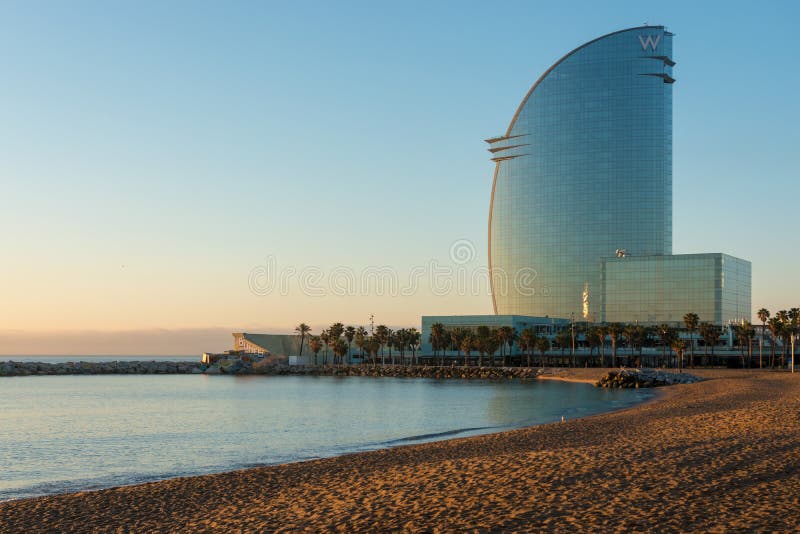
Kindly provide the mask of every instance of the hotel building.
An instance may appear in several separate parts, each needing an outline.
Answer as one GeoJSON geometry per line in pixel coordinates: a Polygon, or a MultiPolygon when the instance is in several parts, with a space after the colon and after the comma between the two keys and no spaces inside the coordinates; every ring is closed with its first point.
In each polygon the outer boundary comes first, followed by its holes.
{"type": "Polygon", "coordinates": [[[672,255],[672,95],[674,83],[673,34],[661,26],[645,26],[619,31],[597,38],[569,52],[541,75],[521,101],[504,135],[486,140],[495,166],[489,216],[489,264],[495,314],[567,318],[590,322],[680,323],[685,312],[697,312],[702,320],[720,324],[751,319],[750,288],[750,262],[722,254],[672,255]]]}

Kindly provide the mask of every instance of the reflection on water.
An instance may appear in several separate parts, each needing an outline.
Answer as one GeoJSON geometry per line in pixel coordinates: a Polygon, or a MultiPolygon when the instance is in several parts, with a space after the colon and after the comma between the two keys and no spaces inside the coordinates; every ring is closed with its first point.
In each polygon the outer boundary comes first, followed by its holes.
{"type": "Polygon", "coordinates": [[[499,430],[572,418],[628,406],[647,398],[651,393],[640,390],[605,390],[586,385],[553,381],[497,382],[423,379],[174,375],[99,375],[0,378],[0,465],[5,466],[0,480],[0,499],[106,487],[175,476],[208,473],[256,465],[278,463],[499,430]]]}

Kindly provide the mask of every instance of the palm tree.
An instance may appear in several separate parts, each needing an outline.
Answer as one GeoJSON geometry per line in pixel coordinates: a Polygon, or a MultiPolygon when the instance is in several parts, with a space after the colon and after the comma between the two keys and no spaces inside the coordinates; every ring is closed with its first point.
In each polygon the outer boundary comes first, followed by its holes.
{"type": "Polygon", "coordinates": [[[622,331],[622,326],[618,323],[611,323],[605,328],[610,338],[612,345],[612,367],[616,367],[616,351],[617,339],[622,331]]]}
{"type": "Polygon", "coordinates": [[[752,347],[753,339],[756,334],[755,328],[749,321],[745,321],[745,325],[746,327],[745,332],[745,336],[748,342],[748,366],[752,368],[753,366],[752,347]]]}
{"type": "MultiPolygon", "coordinates": [[[[473,339],[474,347],[479,353],[479,366],[483,366],[483,356],[489,338],[493,336],[493,333],[489,327],[484,325],[479,325],[476,330],[476,334],[473,339]]],[[[497,335],[495,332],[494,334],[495,338],[497,335]]],[[[493,366],[494,362],[492,362],[493,366]]]]}
{"type": "MultiPolygon", "coordinates": [[[[341,338],[337,338],[333,343],[332,350],[334,354],[338,359],[339,365],[342,365],[344,355],[348,352],[348,345],[346,341],[341,338]]],[[[333,363],[336,364],[336,361],[333,363]]]]}
{"type": "Polygon", "coordinates": [[[599,348],[601,341],[597,326],[591,326],[587,328],[585,336],[587,346],[589,347],[590,351],[589,357],[593,362],[593,356],[595,348],[599,348]]]}
{"type": "Polygon", "coordinates": [[[704,351],[703,364],[708,366],[708,352],[709,340],[712,327],[711,323],[707,322],[701,322],[698,326],[698,331],[700,336],[704,342],[704,351]]]}
{"type": "Polygon", "coordinates": [[[472,335],[468,334],[463,337],[460,341],[460,348],[464,353],[464,365],[465,367],[469,365],[469,357],[471,349],[473,348],[474,342],[472,335]]]}
{"type": "Polygon", "coordinates": [[[701,323],[701,328],[705,324],[707,325],[705,329],[704,341],[707,345],[711,347],[711,355],[713,359],[715,352],[715,348],[718,343],[722,333],[722,329],[718,325],[707,323],[701,323]]]}
{"type": "Polygon", "coordinates": [[[752,339],[755,334],[754,328],[751,323],[747,321],[743,321],[741,325],[737,325],[735,332],[737,337],[737,341],[740,347],[740,351],[742,362],[742,368],[751,367],[751,357],[752,339]],[[747,363],[745,360],[744,349],[746,345],[747,349],[747,363]]]}
{"type": "Polygon", "coordinates": [[[601,367],[605,367],[605,339],[607,334],[607,330],[605,325],[601,325],[596,327],[597,334],[600,340],[601,365],[601,367]]]}
{"type": "Polygon", "coordinates": [[[515,328],[505,325],[507,326],[502,326],[497,329],[498,335],[498,340],[500,341],[501,355],[503,362],[503,366],[507,366],[507,362],[505,350],[505,345],[508,345],[509,349],[509,353],[511,352],[513,343],[515,342],[518,336],[515,328]]]}
{"type": "Polygon", "coordinates": [[[764,335],[766,330],[766,324],[770,316],[769,310],[765,308],[758,309],[757,315],[759,319],[762,323],[762,327],[760,339],[759,354],[759,368],[763,368],[762,350],[763,348],[764,335]]]}
{"type": "MultiPolygon", "coordinates": [[[[328,334],[329,338],[327,342],[331,349],[332,350],[337,341],[340,339],[344,331],[344,326],[341,322],[337,322],[330,326],[328,330],[328,334]]],[[[335,366],[337,357],[336,353],[334,351],[334,359],[333,363],[335,366]]]]}
{"type": "Polygon", "coordinates": [[[396,331],[390,329],[389,339],[387,345],[389,349],[389,358],[390,364],[395,365],[396,363],[395,358],[392,351],[393,349],[397,351],[400,358],[402,361],[403,347],[403,341],[402,339],[403,333],[401,328],[396,331]]]}
{"type": "Polygon", "coordinates": [[[375,367],[377,363],[377,353],[381,345],[379,340],[373,335],[368,337],[366,345],[371,356],[372,366],[375,367]]]}
{"type": "Polygon", "coordinates": [[[630,347],[630,358],[632,362],[633,356],[635,346],[637,342],[638,328],[638,324],[628,324],[624,326],[622,334],[626,340],[630,347]]]}
{"type": "Polygon", "coordinates": [[[323,358],[323,365],[327,365],[327,355],[329,344],[331,340],[330,334],[327,329],[322,331],[319,337],[324,344],[325,352],[323,358]]]}
{"type": "Polygon", "coordinates": [[[667,359],[666,352],[667,347],[669,347],[676,336],[675,329],[666,323],[661,323],[657,328],[658,334],[661,339],[662,343],[662,361],[667,359]]]}
{"type": "Polygon", "coordinates": [[[406,349],[408,348],[409,338],[409,334],[407,329],[403,328],[398,330],[395,334],[395,346],[399,352],[400,362],[401,366],[406,363],[406,349]]]}
{"type": "Polygon", "coordinates": [[[520,343],[526,351],[527,355],[527,363],[528,367],[531,367],[531,352],[535,347],[537,336],[535,332],[532,328],[527,328],[522,331],[520,338],[520,343]]]}
{"type": "MultiPolygon", "coordinates": [[[[483,342],[483,350],[491,359],[493,363],[495,354],[501,346],[501,342],[497,335],[491,335],[483,342]]],[[[496,334],[496,330],[492,332],[496,334]]]]}
{"type": "Polygon", "coordinates": [[[744,329],[743,325],[736,324],[732,324],[730,327],[735,335],[735,344],[739,347],[740,353],[740,362],[743,369],[745,367],[744,348],[744,329]]]}
{"type": "Polygon", "coordinates": [[[693,333],[697,330],[699,322],[699,317],[696,313],[690,312],[691,313],[686,313],[683,317],[684,324],[689,334],[690,342],[689,340],[690,354],[690,367],[694,369],[694,338],[693,333]]]}
{"type": "Polygon", "coordinates": [[[394,356],[392,352],[392,348],[396,348],[395,344],[396,340],[395,337],[395,333],[392,329],[388,329],[388,334],[386,340],[386,345],[388,349],[390,362],[393,366],[395,363],[394,356]]]}
{"type": "Polygon", "coordinates": [[[300,347],[298,356],[302,357],[303,346],[306,334],[311,331],[311,327],[304,323],[300,323],[294,330],[299,334],[300,338],[300,347]]]}
{"type": "Polygon", "coordinates": [[[560,350],[561,358],[561,363],[563,363],[564,351],[571,343],[572,338],[570,330],[566,328],[564,328],[557,333],[555,337],[555,343],[559,346],[560,350]]]}
{"type": "Polygon", "coordinates": [[[384,356],[384,347],[389,341],[390,335],[390,331],[388,327],[384,325],[378,325],[375,329],[374,337],[376,338],[380,345],[381,361],[382,365],[386,364],[385,363],[384,356]]]}
{"type": "Polygon", "coordinates": [[[541,337],[536,340],[536,347],[540,353],[541,357],[541,366],[544,367],[544,361],[546,353],[550,348],[550,341],[545,337],[541,337]]]}
{"type": "Polygon", "coordinates": [[[649,330],[645,327],[641,325],[637,325],[636,332],[639,356],[638,360],[640,368],[642,366],[643,354],[643,346],[647,341],[649,337],[649,330]]]}
{"type": "Polygon", "coordinates": [[[779,310],[775,316],[780,323],[780,336],[782,341],[781,356],[781,368],[786,364],[786,349],[788,345],[789,333],[788,326],[790,322],[789,312],[785,310],[779,310]]]}
{"type": "Polygon", "coordinates": [[[356,334],[356,329],[352,326],[347,326],[344,330],[344,336],[347,341],[348,348],[347,352],[348,358],[348,364],[352,363],[351,346],[356,334]]]}
{"type": "Polygon", "coordinates": [[[795,354],[795,339],[800,329],[800,308],[794,307],[788,311],[789,322],[787,327],[790,338],[792,365],[792,372],[794,372],[795,354]]]}
{"type": "Polygon", "coordinates": [[[356,330],[355,337],[355,341],[359,351],[362,364],[365,361],[364,356],[364,349],[366,345],[367,341],[367,331],[363,326],[359,326],[356,330]]]}
{"type": "Polygon", "coordinates": [[[775,347],[777,340],[781,337],[782,329],[782,324],[779,318],[776,316],[768,319],[768,326],[770,331],[771,337],[771,345],[770,368],[774,368],[775,358],[775,347]]]}
{"type": "MultiPolygon", "coordinates": [[[[431,344],[434,351],[434,360],[438,354],[438,351],[443,348],[445,341],[445,337],[446,333],[443,323],[438,322],[431,325],[431,332],[429,336],[429,341],[431,344]]],[[[442,356],[441,364],[443,365],[444,356],[442,356]]]]}
{"type": "Polygon", "coordinates": [[[463,328],[454,328],[452,331],[448,332],[448,346],[455,350],[457,352],[457,356],[460,356],[461,347],[461,343],[464,338],[472,335],[470,330],[463,328]]]}
{"type": "MultiPolygon", "coordinates": [[[[508,337],[507,341],[509,353],[508,354],[509,357],[513,356],[513,345],[518,341],[519,337],[519,332],[513,327],[511,327],[510,335],[508,337]]],[[[504,367],[506,364],[505,359],[504,361],[504,367]]]]}
{"type": "Polygon", "coordinates": [[[684,340],[677,336],[675,336],[671,341],[671,348],[675,351],[676,357],[676,367],[681,370],[682,364],[683,356],[686,344],[684,340]]]}
{"type": "Polygon", "coordinates": [[[309,348],[314,355],[314,365],[316,366],[318,363],[317,359],[319,351],[322,349],[323,343],[319,336],[310,336],[309,341],[309,348]]]}
{"type": "Polygon", "coordinates": [[[419,331],[413,327],[408,330],[408,340],[409,346],[412,352],[412,356],[411,360],[413,365],[419,364],[416,357],[416,351],[419,345],[421,336],[419,331]]]}

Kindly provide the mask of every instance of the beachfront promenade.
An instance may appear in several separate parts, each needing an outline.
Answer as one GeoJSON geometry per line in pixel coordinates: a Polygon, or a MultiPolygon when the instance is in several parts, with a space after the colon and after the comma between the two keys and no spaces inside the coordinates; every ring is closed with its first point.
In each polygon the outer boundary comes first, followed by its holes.
{"type": "MultiPolygon", "coordinates": [[[[662,388],[658,400],[623,411],[503,433],[410,446],[325,459],[76,494],[0,503],[0,532],[37,531],[107,531],[133,529],[141,531],[407,531],[414,532],[480,530],[608,531],[614,529],[645,531],[796,530],[800,505],[800,377],[783,372],[728,370],[694,370],[708,381],[662,388]]],[[[561,378],[594,382],[604,370],[572,368],[561,378]]]]}

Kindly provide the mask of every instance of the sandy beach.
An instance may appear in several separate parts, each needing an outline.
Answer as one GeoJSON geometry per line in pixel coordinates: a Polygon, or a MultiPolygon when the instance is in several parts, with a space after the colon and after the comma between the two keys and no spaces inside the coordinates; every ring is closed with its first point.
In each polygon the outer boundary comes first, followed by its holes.
{"type": "MultiPolygon", "coordinates": [[[[503,433],[391,449],[299,463],[172,480],[106,490],[0,503],[0,532],[87,532],[207,531],[230,532],[273,531],[408,531],[412,532],[481,531],[668,531],[797,530],[800,525],[800,374],[739,371],[695,371],[709,380],[696,384],[664,387],[658,400],[618,412],[503,433]]],[[[600,369],[571,370],[564,378],[587,381],[599,377],[600,369]]]]}

